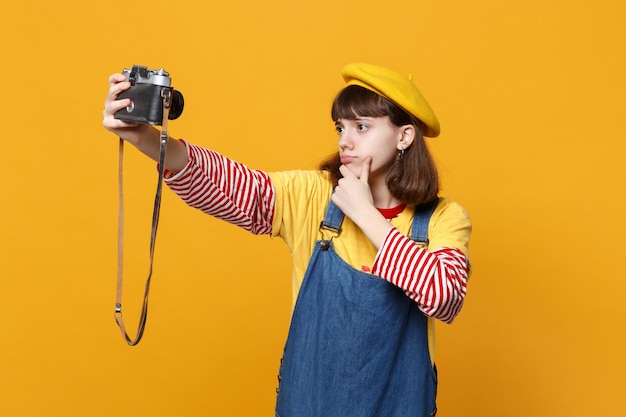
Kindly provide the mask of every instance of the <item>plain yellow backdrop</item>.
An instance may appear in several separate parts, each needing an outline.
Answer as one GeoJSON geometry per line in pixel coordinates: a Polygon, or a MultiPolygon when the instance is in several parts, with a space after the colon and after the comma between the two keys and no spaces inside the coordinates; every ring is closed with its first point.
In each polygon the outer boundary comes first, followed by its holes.
{"type": "MultiPolygon", "coordinates": [[[[277,368],[291,312],[289,259],[281,241],[253,236],[187,207],[167,190],[163,200],[148,325],[143,341],[133,349],[124,343],[113,320],[116,269],[117,139],[100,127],[108,75],[135,64],[166,68],[187,101],[183,116],[169,125],[171,134],[213,148],[253,168],[269,170],[313,167],[337,146],[328,106],[342,84],[339,72],[346,62],[366,61],[410,73],[441,119],[442,136],[429,142],[440,166],[443,192],[464,204],[476,226],[471,247],[474,270],[465,307],[453,326],[438,326],[439,416],[486,417],[623,415],[622,397],[626,388],[623,240],[625,232],[625,86],[626,6],[619,0],[437,1],[226,1],[128,2],[26,0],[2,4],[0,39],[3,74],[0,114],[4,161],[0,224],[0,416],[270,416],[273,412],[277,368]]],[[[125,317],[134,333],[148,261],[149,222],[156,181],[155,166],[129,148],[125,160],[127,215],[125,317]]]]}

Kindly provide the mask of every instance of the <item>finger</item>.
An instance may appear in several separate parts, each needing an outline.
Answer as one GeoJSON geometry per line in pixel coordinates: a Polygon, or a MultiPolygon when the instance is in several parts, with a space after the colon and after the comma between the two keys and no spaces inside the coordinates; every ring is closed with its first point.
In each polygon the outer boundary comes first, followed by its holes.
{"type": "Polygon", "coordinates": [[[123,74],[117,73],[116,74],[112,74],[108,79],[110,85],[112,85],[116,84],[125,80],[126,78],[123,74]]]}
{"type": "Polygon", "coordinates": [[[356,177],[349,168],[344,165],[341,165],[339,168],[340,173],[342,174],[343,178],[356,178],[356,177]]]}
{"type": "Polygon", "coordinates": [[[104,119],[114,119],[117,112],[125,108],[130,105],[130,99],[121,99],[123,100],[106,101],[104,106],[103,115],[104,119]]]}
{"type": "Polygon", "coordinates": [[[116,73],[118,74],[113,74],[109,76],[108,80],[109,86],[109,95],[118,94],[122,91],[130,88],[130,83],[124,81],[127,81],[125,76],[122,74],[116,73]]]}
{"type": "Polygon", "coordinates": [[[361,166],[361,170],[359,178],[361,182],[367,184],[368,182],[370,171],[372,158],[370,157],[366,157],[363,162],[361,166]]]}
{"type": "MultiPolygon", "coordinates": [[[[110,88],[105,100],[105,107],[107,107],[110,103],[114,103],[117,99],[118,95],[122,92],[130,88],[130,82],[120,82],[118,83],[111,84],[110,88]]],[[[129,100],[122,100],[125,101],[124,108],[130,104],[129,100]]]]}
{"type": "Polygon", "coordinates": [[[140,124],[136,122],[130,122],[118,119],[115,118],[114,114],[108,114],[105,112],[103,119],[103,126],[108,129],[113,130],[119,129],[134,128],[140,124]]]}
{"type": "Polygon", "coordinates": [[[131,86],[130,82],[124,81],[122,81],[117,83],[111,84],[111,85],[109,89],[109,95],[115,97],[121,92],[129,89],[131,86]]]}
{"type": "Polygon", "coordinates": [[[342,199],[341,199],[336,191],[332,193],[331,197],[331,201],[341,209],[342,209],[343,203],[342,199]]]}
{"type": "Polygon", "coordinates": [[[105,110],[110,113],[115,113],[118,111],[127,107],[131,104],[131,99],[129,98],[125,98],[125,99],[109,101],[105,103],[105,110]]]}

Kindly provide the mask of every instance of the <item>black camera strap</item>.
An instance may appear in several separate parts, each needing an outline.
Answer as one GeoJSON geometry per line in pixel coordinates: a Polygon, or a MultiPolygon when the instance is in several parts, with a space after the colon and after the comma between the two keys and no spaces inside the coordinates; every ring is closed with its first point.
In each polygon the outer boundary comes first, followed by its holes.
{"type": "Polygon", "coordinates": [[[119,147],[118,178],[119,203],[118,218],[118,259],[117,282],[115,314],[115,319],[127,344],[133,347],[139,343],[143,335],[147,319],[149,294],[153,268],[156,237],[159,219],[163,182],[165,157],[168,138],[167,124],[171,102],[172,90],[165,87],[162,91],[163,103],[163,118],[161,128],[158,173],[158,180],[153,209],[149,251],[149,269],[144,292],[143,301],[136,336],[133,340],[127,333],[123,318],[122,311],[123,269],[124,241],[124,210],[123,175],[123,160],[124,140],[120,138],[119,147]]]}

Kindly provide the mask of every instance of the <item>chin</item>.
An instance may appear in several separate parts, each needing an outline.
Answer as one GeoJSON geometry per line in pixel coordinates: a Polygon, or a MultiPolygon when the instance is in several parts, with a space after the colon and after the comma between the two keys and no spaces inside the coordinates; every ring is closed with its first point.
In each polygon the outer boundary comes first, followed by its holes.
{"type": "Polygon", "coordinates": [[[358,177],[360,177],[361,171],[361,164],[348,163],[350,164],[346,165],[349,170],[355,175],[358,177]]]}

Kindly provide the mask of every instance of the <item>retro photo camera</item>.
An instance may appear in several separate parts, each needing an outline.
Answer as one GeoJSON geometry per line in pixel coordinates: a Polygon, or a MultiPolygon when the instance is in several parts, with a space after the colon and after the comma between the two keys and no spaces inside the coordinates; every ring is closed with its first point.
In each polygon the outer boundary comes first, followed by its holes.
{"type": "Polygon", "coordinates": [[[163,125],[164,100],[169,100],[169,107],[168,120],[175,120],[183,113],[184,101],[182,94],[171,86],[171,79],[164,69],[152,70],[144,66],[134,65],[131,69],[125,68],[122,73],[131,84],[130,88],[118,95],[118,99],[131,98],[131,105],[115,113],[115,118],[126,121],[144,123],[154,125],[163,125]]]}

